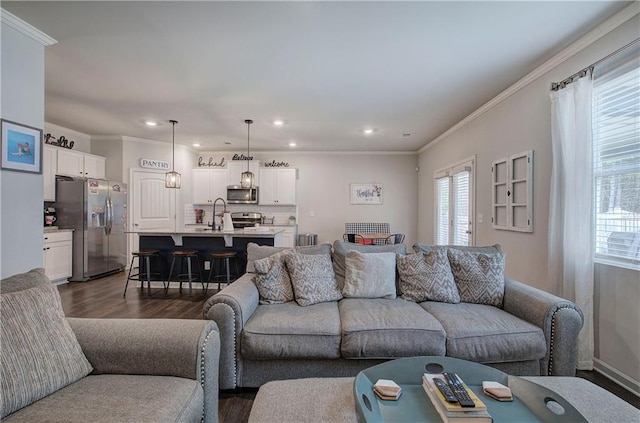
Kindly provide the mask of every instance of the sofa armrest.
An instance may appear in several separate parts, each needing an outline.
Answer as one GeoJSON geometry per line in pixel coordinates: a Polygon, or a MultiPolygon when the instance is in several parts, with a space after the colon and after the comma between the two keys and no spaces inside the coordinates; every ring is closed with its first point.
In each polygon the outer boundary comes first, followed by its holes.
{"type": "Polygon", "coordinates": [[[208,320],[214,320],[218,325],[220,332],[220,377],[219,381],[220,389],[234,389],[238,386],[242,376],[242,369],[240,351],[240,340],[242,331],[247,321],[253,314],[258,306],[259,296],[258,291],[253,281],[253,274],[245,273],[242,277],[208,299],[205,303],[203,309],[203,319],[208,320]]]}
{"type": "Polygon", "coordinates": [[[218,329],[214,322],[209,321],[178,319],[107,319],[67,318],[85,355],[94,369],[94,374],[128,374],[173,376],[197,380],[204,389],[204,422],[218,422],[218,377],[220,344],[218,329]]]}
{"type": "Polygon", "coordinates": [[[577,362],[578,335],[582,327],[584,319],[582,312],[576,304],[570,301],[517,281],[505,278],[504,310],[539,327],[543,330],[547,345],[547,352],[540,364],[540,374],[544,376],[574,376],[577,362]]]}

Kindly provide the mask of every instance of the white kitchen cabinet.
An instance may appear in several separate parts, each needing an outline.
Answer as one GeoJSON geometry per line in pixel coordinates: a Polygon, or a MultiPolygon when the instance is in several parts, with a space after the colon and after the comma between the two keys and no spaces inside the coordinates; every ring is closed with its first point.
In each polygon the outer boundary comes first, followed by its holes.
{"type": "Polygon", "coordinates": [[[285,169],[263,168],[260,171],[259,205],[296,205],[296,187],[297,169],[285,169]]]}
{"type": "MultiPolygon", "coordinates": [[[[228,178],[227,185],[240,185],[241,181],[241,174],[247,170],[247,165],[246,161],[231,161],[227,163],[228,174],[228,178]]],[[[255,180],[254,181],[255,186],[260,186],[259,177],[260,165],[260,161],[256,160],[251,160],[249,163],[249,169],[254,175],[255,180]]]]}
{"type": "Polygon", "coordinates": [[[53,147],[45,145],[43,149],[43,163],[42,167],[43,173],[43,187],[44,201],[55,201],[55,178],[57,167],[57,149],[53,147]]]}
{"type": "Polygon", "coordinates": [[[212,204],[218,197],[223,198],[226,202],[226,190],[228,175],[227,169],[192,169],[192,203],[201,205],[212,204]]]}
{"type": "Polygon", "coordinates": [[[43,247],[44,267],[46,276],[53,282],[66,281],[72,274],[72,231],[61,231],[59,232],[50,232],[44,233],[43,242],[43,247]]]}
{"type": "Polygon", "coordinates": [[[279,247],[295,247],[296,243],[297,230],[297,226],[272,226],[271,229],[275,231],[279,230],[283,230],[279,237],[276,237],[274,246],[279,247]]]}
{"type": "Polygon", "coordinates": [[[57,160],[57,174],[69,176],[76,176],[101,179],[105,178],[105,173],[106,159],[103,157],[93,155],[86,153],[63,149],[58,149],[57,160]]]}

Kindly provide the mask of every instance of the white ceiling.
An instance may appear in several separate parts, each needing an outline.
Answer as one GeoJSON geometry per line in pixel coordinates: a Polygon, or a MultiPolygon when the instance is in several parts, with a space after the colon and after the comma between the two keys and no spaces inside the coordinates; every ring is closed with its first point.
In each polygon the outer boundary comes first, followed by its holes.
{"type": "Polygon", "coordinates": [[[177,120],[176,143],[200,142],[202,151],[245,149],[247,137],[246,117],[255,121],[251,128],[251,150],[287,150],[289,141],[297,141],[299,151],[339,150],[416,151],[630,2],[617,1],[515,2],[159,2],[136,1],[122,2],[2,2],[2,7],[59,41],[46,49],[45,121],[92,135],[121,135],[171,142],[170,118],[177,120]],[[148,118],[165,122],[158,128],[147,128],[142,122],[148,118]],[[286,121],[286,126],[274,127],[271,123],[276,117],[286,121]],[[373,135],[362,135],[366,126],[377,130],[373,135]]]}

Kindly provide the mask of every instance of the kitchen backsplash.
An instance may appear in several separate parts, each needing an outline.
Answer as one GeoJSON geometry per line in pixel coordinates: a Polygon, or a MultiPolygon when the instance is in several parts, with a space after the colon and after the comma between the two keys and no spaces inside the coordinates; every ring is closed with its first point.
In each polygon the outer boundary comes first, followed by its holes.
{"type": "MultiPolygon", "coordinates": [[[[259,212],[265,217],[274,217],[274,225],[289,225],[289,216],[297,216],[297,206],[265,206],[255,205],[233,204],[227,204],[227,210],[231,212],[259,212]]],[[[201,205],[185,204],[184,209],[184,225],[196,225],[196,214],[195,209],[203,209],[202,225],[212,221],[213,210],[213,206],[205,205],[201,205]]],[[[218,203],[216,212],[221,213],[223,208],[221,203],[218,203]]]]}

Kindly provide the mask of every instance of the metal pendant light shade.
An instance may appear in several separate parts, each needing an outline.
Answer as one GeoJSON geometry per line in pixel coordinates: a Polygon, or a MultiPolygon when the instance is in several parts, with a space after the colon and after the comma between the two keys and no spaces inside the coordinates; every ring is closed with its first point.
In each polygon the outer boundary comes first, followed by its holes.
{"type": "Polygon", "coordinates": [[[254,188],[255,179],[254,174],[249,170],[250,160],[250,150],[249,145],[250,125],[254,122],[251,120],[246,118],[245,122],[247,125],[247,171],[243,172],[241,176],[241,187],[246,188],[254,188]]]}
{"type": "Polygon", "coordinates": [[[168,188],[179,189],[181,186],[181,174],[175,171],[175,126],[178,122],[174,120],[170,120],[170,123],[172,123],[172,151],[173,155],[172,164],[172,171],[165,174],[165,187],[168,188]]]}

